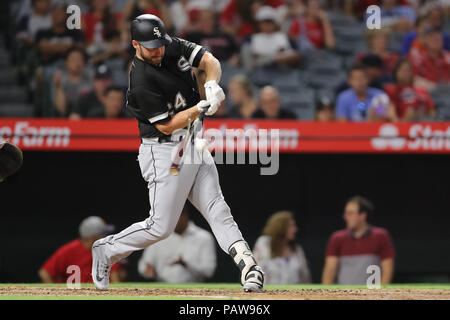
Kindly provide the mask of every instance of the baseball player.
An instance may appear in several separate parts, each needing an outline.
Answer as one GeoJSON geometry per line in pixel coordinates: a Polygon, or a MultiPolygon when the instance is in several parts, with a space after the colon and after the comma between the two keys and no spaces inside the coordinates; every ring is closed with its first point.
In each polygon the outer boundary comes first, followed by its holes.
{"type": "Polygon", "coordinates": [[[4,179],[18,171],[21,167],[23,162],[23,154],[20,148],[6,141],[0,143],[0,182],[4,181],[4,179]]]}
{"type": "Polygon", "coordinates": [[[240,281],[245,292],[263,292],[264,273],[257,264],[249,247],[232,216],[230,210],[223,197],[219,183],[218,173],[210,152],[206,149],[200,150],[188,142],[184,157],[191,156],[200,160],[184,165],[177,175],[172,175],[170,170],[174,152],[185,134],[187,125],[204,111],[206,115],[213,115],[225,97],[223,91],[218,84],[221,77],[221,65],[215,57],[200,46],[182,39],[169,36],[162,21],[154,15],[144,14],[134,19],[131,24],[132,44],[136,51],[130,72],[126,106],[138,120],[141,142],[138,159],[143,178],[148,182],[150,209],[149,216],[146,220],[134,224],[117,234],[105,237],[95,242],[92,249],[93,258],[92,273],[93,281],[98,289],[107,290],[109,286],[109,273],[112,265],[135,251],[143,249],[169,236],[174,230],[183,207],[187,198],[198,209],[208,222],[221,248],[233,258],[241,273],[240,281]],[[206,73],[205,89],[206,100],[201,100],[193,68],[206,73]]]}

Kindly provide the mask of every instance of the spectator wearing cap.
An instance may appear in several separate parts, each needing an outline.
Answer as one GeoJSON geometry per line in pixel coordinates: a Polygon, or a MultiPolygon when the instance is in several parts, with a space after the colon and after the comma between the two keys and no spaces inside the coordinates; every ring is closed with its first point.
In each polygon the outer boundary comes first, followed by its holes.
{"type": "Polygon", "coordinates": [[[433,119],[436,115],[434,103],[429,93],[424,89],[413,84],[414,79],[413,75],[411,62],[405,58],[400,61],[395,68],[394,75],[395,83],[385,85],[385,91],[389,96],[395,107],[398,118],[404,121],[420,121],[433,119]]]}
{"type": "Polygon", "coordinates": [[[110,86],[105,89],[104,94],[102,101],[102,109],[95,109],[89,110],[86,116],[88,118],[98,118],[111,119],[126,118],[127,114],[124,108],[124,94],[122,88],[117,86],[110,86]]]}
{"type": "Polygon", "coordinates": [[[348,81],[350,88],[340,93],[337,98],[336,107],[336,117],[338,121],[379,121],[394,120],[396,119],[395,110],[387,95],[381,90],[374,88],[368,86],[369,82],[366,69],[361,65],[354,65],[349,72],[348,81]]]}
{"type": "Polygon", "coordinates": [[[292,112],[286,109],[281,107],[281,99],[279,93],[277,89],[271,86],[266,86],[260,90],[259,101],[260,108],[256,110],[253,114],[252,118],[261,119],[283,120],[293,119],[297,119],[296,115],[292,112]]]}
{"type": "Polygon", "coordinates": [[[325,263],[322,276],[322,284],[366,284],[369,276],[367,270],[369,266],[378,266],[381,270],[381,284],[387,284],[391,283],[394,271],[394,267],[395,251],[389,234],[386,229],[370,225],[368,222],[374,211],[374,206],[366,197],[356,196],[348,200],[346,204],[343,217],[346,223],[346,229],[337,231],[332,234],[327,245],[325,263]]]}
{"type": "Polygon", "coordinates": [[[230,0],[221,13],[220,20],[221,27],[223,31],[235,37],[240,41],[251,35],[254,31],[254,16],[255,14],[261,6],[269,6],[276,10],[277,17],[284,13],[284,0],[252,0],[248,1],[230,0]]]}
{"type": "Polygon", "coordinates": [[[319,0],[307,0],[304,14],[297,17],[291,24],[289,32],[290,37],[296,41],[298,49],[302,52],[317,49],[331,49],[335,47],[336,41],[331,23],[325,11],[321,9],[319,0]]]}
{"type": "Polygon", "coordinates": [[[291,42],[287,35],[279,30],[276,11],[271,6],[263,6],[258,9],[255,16],[257,23],[257,28],[258,32],[252,35],[242,47],[241,52],[243,65],[245,70],[250,71],[263,67],[298,66],[300,59],[300,54],[294,48],[295,45],[291,42]]]}
{"type": "Polygon", "coordinates": [[[84,36],[81,30],[75,29],[68,29],[66,24],[67,18],[66,10],[67,6],[64,1],[56,1],[52,6],[51,16],[52,18],[52,24],[51,28],[38,31],[35,38],[36,49],[38,50],[41,63],[47,65],[62,61],[65,57],[67,51],[74,46],[83,46],[84,42],[84,36]]]}
{"type": "Polygon", "coordinates": [[[330,122],[335,120],[335,116],[334,105],[332,101],[327,97],[322,97],[319,101],[316,106],[315,113],[315,121],[320,122],[330,122]]]}
{"type": "Polygon", "coordinates": [[[93,84],[93,89],[79,98],[72,111],[69,117],[74,120],[86,117],[90,112],[94,112],[96,110],[103,110],[103,105],[104,93],[105,89],[113,84],[112,79],[111,73],[109,69],[106,65],[101,65],[96,68],[93,84]]]}
{"type": "Polygon", "coordinates": [[[409,56],[413,66],[413,72],[415,76],[415,80],[414,81],[415,85],[421,86],[429,91],[435,88],[439,84],[450,84],[450,51],[445,50],[443,46],[443,38],[442,31],[437,28],[428,28],[425,33],[424,51],[412,51],[409,56]]]}
{"type": "Polygon", "coordinates": [[[211,233],[199,227],[190,221],[188,209],[184,207],[174,231],[169,237],[156,243],[151,246],[144,249],[142,256],[138,264],[138,270],[140,275],[147,279],[156,279],[157,281],[178,283],[195,282],[201,282],[212,276],[216,268],[216,250],[214,238],[211,233]]]}
{"type": "Polygon", "coordinates": [[[92,86],[92,70],[86,67],[85,61],[86,57],[83,48],[72,47],[67,53],[64,68],[61,70],[56,71],[53,77],[52,95],[54,108],[52,111],[53,115],[65,117],[70,113],[73,107],[77,102],[78,98],[89,91],[92,86]]]}
{"type": "MultiPolygon", "coordinates": [[[[69,266],[79,266],[81,283],[92,283],[91,273],[92,263],[92,256],[91,249],[94,242],[99,239],[104,237],[114,231],[114,226],[106,224],[104,220],[97,216],[91,216],[84,219],[79,226],[79,238],[72,241],[62,246],[53,253],[45,262],[38,273],[43,283],[65,283],[67,279],[73,272],[67,273],[69,266]]],[[[111,281],[117,282],[117,278],[115,272],[118,266],[116,263],[111,270],[111,281]]]]}

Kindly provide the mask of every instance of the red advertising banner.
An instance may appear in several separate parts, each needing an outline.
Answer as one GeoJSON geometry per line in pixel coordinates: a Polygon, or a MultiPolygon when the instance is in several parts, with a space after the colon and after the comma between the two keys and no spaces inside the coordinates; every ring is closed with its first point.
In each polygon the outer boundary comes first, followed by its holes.
{"type": "MultiPolygon", "coordinates": [[[[450,153],[450,122],[398,123],[322,123],[295,121],[241,120],[231,120],[205,119],[206,137],[214,136],[216,140],[210,147],[227,151],[237,149],[231,142],[247,141],[249,137],[257,137],[252,147],[259,148],[266,139],[277,139],[280,153],[299,153],[303,152],[316,153],[450,153]]],[[[0,122],[0,140],[8,140],[25,150],[70,151],[137,151],[140,143],[136,120],[84,120],[80,121],[51,119],[22,119],[2,118],[0,122]]]]}

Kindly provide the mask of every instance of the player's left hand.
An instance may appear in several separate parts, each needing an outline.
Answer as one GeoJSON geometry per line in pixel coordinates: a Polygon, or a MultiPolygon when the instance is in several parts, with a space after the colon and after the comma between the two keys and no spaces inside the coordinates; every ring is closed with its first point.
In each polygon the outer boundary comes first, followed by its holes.
{"type": "Polygon", "coordinates": [[[213,80],[206,82],[204,86],[206,95],[206,100],[209,101],[211,105],[206,113],[206,115],[212,115],[216,112],[219,107],[221,103],[225,98],[225,95],[222,88],[219,86],[215,80],[213,80]]]}

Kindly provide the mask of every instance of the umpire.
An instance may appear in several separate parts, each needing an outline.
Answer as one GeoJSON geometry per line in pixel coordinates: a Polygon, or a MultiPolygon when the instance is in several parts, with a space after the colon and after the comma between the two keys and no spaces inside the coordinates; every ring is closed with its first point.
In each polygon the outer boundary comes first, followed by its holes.
{"type": "MultiPolygon", "coordinates": [[[[261,292],[263,288],[263,274],[231,214],[231,210],[225,201],[219,183],[218,172],[211,154],[208,150],[198,150],[189,143],[184,153],[192,155],[199,161],[184,166],[177,176],[171,175],[169,170],[172,160],[172,155],[183,135],[187,134],[184,128],[204,110],[206,115],[214,114],[225,97],[224,93],[218,84],[221,77],[221,67],[219,61],[199,45],[181,39],[168,36],[161,20],[153,15],[146,14],[138,16],[131,24],[132,45],[137,50],[130,69],[129,88],[127,94],[127,107],[137,119],[142,141],[139,151],[138,160],[143,178],[148,182],[150,208],[149,217],[145,220],[133,224],[119,233],[98,240],[94,243],[92,251],[93,260],[92,276],[97,289],[107,290],[109,286],[109,276],[112,265],[135,251],[143,249],[169,236],[174,230],[187,198],[198,209],[208,222],[222,250],[230,254],[241,273],[240,279],[244,290],[248,292],[261,292]],[[207,100],[201,100],[193,68],[206,73],[205,92],[207,100]]],[[[190,266],[196,270],[196,260],[190,266]]]]}

